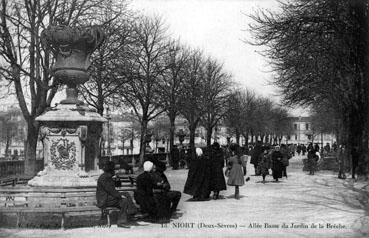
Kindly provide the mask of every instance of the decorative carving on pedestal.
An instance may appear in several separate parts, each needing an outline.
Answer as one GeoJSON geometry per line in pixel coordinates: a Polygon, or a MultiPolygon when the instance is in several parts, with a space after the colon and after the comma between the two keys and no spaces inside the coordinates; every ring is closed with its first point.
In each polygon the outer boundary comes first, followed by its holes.
{"type": "Polygon", "coordinates": [[[87,138],[87,126],[82,125],[74,128],[62,128],[42,126],[40,129],[40,137],[42,140],[44,147],[44,157],[45,169],[39,173],[36,177],[29,181],[29,185],[34,186],[73,187],[90,186],[97,185],[94,179],[88,177],[87,173],[83,171],[84,165],[84,154],[85,150],[84,143],[87,138]]]}
{"type": "Polygon", "coordinates": [[[76,162],[76,145],[74,142],[70,142],[68,139],[60,138],[59,139],[51,142],[50,153],[50,160],[53,166],[57,169],[65,170],[72,169],[76,162]]]}
{"type": "Polygon", "coordinates": [[[44,157],[45,169],[39,173],[36,177],[29,181],[29,185],[34,186],[70,187],[83,186],[94,186],[95,182],[92,178],[84,179],[86,177],[81,169],[78,165],[83,159],[82,157],[84,148],[82,148],[78,133],[79,127],[69,128],[42,126],[40,129],[40,137],[42,140],[44,147],[44,157]]]}

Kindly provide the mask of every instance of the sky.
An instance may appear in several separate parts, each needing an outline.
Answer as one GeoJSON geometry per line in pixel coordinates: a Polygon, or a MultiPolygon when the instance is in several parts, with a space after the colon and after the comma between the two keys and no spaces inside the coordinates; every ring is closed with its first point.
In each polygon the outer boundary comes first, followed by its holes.
{"type": "MultiPolygon", "coordinates": [[[[245,42],[245,40],[252,40],[252,34],[247,30],[248,26],[252,21],[249,15],[261,8],[278,11],[278,4],[277,0],[131,0],[130,5],[132,9],[140,12],[146,15],[159,15],[164,19],[169,28],[169,32],[173,38],[179,39],[186,45],[203,50],[205,54],[214,57],[220,62],[224,64],[225,69],[232,74],[234,80],[242,86],[255,91],[259,95],[270,98],[277,103],[281,102],[278,90],[271,82],[273,78],[273,74],[268,63],[268,59],[259,54],[264,48],[251,45],[245,42]]],[[[306,110],[299,108],[289,110],[295,116],[303,116],[307,115],[306,110]]]]}
{"type": "Polygon", "coordinates": [[[210,55],[223,63],[226,70],[232,74],[235,81],[248,88],[264,96],[273,97],[277,100],[277,90],[270,82],[272,75],[268,66],[267,60],[258,53],[262,48],[250,45],[245,40],[252,40],[251,34],[247,31],[248,25],[252,20],[247,16],[260,8],[277,8],[277,0],[166,0],[132,0],[130,5],[132,9],[140,11],[144,14],[149,15],[158,15],[163,17],[169,27],[169,31],[174,38],[179,38],[183,43],[196,48],[202,49],[206,55],[210,55]]]}
{"type": "MultiPolygon", "coordinates": [[[[277,88],[271,84],[272,74],[267,59],[259,54],[263,48],[250,45],[244,41],[253,39],[248,29],[248,25],[251,21],[249,15],[261,8],[265,8],[278,11],[278,4],[277,0],[129,0],[129,7],[146,15],[159,15],[164,19],[168,27],[169,33],[174,39],[180,39],[182,43],[191,47],[201,49],[205,54],[213,57],[223,64],[226,71],[232,74],[233,78],[240,86],[253,90],[258,94],[269,98],[278,103],[280,99],[277,88]]],[[[301,109],[294,109],[289,112],[295,116],[306,115],[305,111],[301,109]]],[[[53,102],[59,102],[61,98],[64,98],[64,93],[57,96],[53,102]]]]}

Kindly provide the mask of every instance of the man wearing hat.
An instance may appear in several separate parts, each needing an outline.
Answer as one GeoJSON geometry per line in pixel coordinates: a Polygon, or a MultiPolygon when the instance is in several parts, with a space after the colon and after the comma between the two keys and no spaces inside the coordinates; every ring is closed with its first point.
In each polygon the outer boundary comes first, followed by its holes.
{"type": "Polygon", "coordinates": [[[121,195],[115,188],[115,184],[113,178],[112,178],[115,174],[114,170],[115,166],[114,162],[108,161],[103,167],[104,173],[98,178],[97,185],[96,195],[97,203],[97,207],[104,209],[104,208],[109,207],[116,207],[120,209],[120,214],[117,223],[118,227],[126,227],[127,219],[127,215],[128,203],[127,198],[121,195]]]}

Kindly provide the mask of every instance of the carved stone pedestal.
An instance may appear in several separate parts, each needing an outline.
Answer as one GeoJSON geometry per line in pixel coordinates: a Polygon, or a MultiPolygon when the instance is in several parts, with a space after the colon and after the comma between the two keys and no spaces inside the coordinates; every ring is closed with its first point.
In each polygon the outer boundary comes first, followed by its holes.
{"type": "Polygon", "coordinates": [[[86,145],[93,146],[94,144],[98,146],[97,136],[93,134],[106,119],[101,116],[87,107],[68,104],[61,104],[36,119],[43,125],[40,130],[40,137],[44,146],[44,157],[45,169],[37,174],[38,175],[27,183],[31,186],[56,187],[83,187],[96,186],[96,181],[86,173],[86,161],[90,160],[91,165],[96,158],[97,153],[87,153],[90,157],[86,158],[86,152],[92,149],[97,152],[97,148],[87,148],[86,145]]]}

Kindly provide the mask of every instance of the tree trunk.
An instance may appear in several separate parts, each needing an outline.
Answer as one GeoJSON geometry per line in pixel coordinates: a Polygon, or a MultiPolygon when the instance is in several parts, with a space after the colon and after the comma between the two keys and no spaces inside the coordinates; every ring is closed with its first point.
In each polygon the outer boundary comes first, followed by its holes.
{"type": "Polygon", "coordinates": [[[144,162],[146,142],[145,141],[147,131],[147,127],[148,121],[146,118],[142,118],[141,124],[141,128],[140,145],[140,154],[139,165],[137,165],[141,168],[142,167],[144,162]]]}
{"type": "Polygon", "coordinates": [[[207,147],[210,147],[211,146],[211,142],[212,132],[213,128],[210,126],[207,127],[206,137],[207,147]]]}
{"type": "Polygon", "coordinates": [[[37,147],[37,143],[39,127],[38,122],[36,126],[32,123],[32,119],[31,121],[28,121],[27,135],[25,153],[25,172],[24,170],[25,175],[33,176],[37,174],[36,159],[37,147]]]}
{"type": "Polygon", "coordinates": [[[357,108],[352,108],[353,111],[350,116],[350,128],[348,137],[349,141],[350,151],[356,145],[360,154],[359,158],[358,173],[367,176],[369,172],[368,169],[369,165],[367,160],[367,156],[368,144],[364,144],[365,141],[364,136],[365,127],[368,122],[369,100],[368,89],[369,91],[369,84],[368,80],[369,74],[369,48],[369,32],[368,27],[369,21],[367,0],[351,0],[349,3],[350,11],[357,24],[356,29],[353,35],[354,39],[354,49],[352,57],[352,62],[355,66],[355,86],[358,93],[358,99],[359,103],[357,108]]]}
{"type": "Polygon", "coordinates": [[[248,132],[244,135],[245,139],[245,145],[247,149],[249,144],[248,142],[249,134],[249,133],[248,132]]]}
{"type": "MultiPolygon", "coordinates": [[[[168,151],[169,153],[172,149],[174,145],[175,133],[175,122],[176,116],[168,115],[170,122],[170,129],[169,142],[169,146],[168,151]]],[[[170,158],[170,161],[172,161],[171,159],[173,158],[170,158]]]]}
{"type": "Polygon", "coordinates": [[[8,157],[9,153],[8,151],[9,149],[10,143],[11,145],[11,140],[10,135],[9,128],[6,128],[6,134],[7,132],[6,138],[5,153],[5,157],[8,157]]]}

